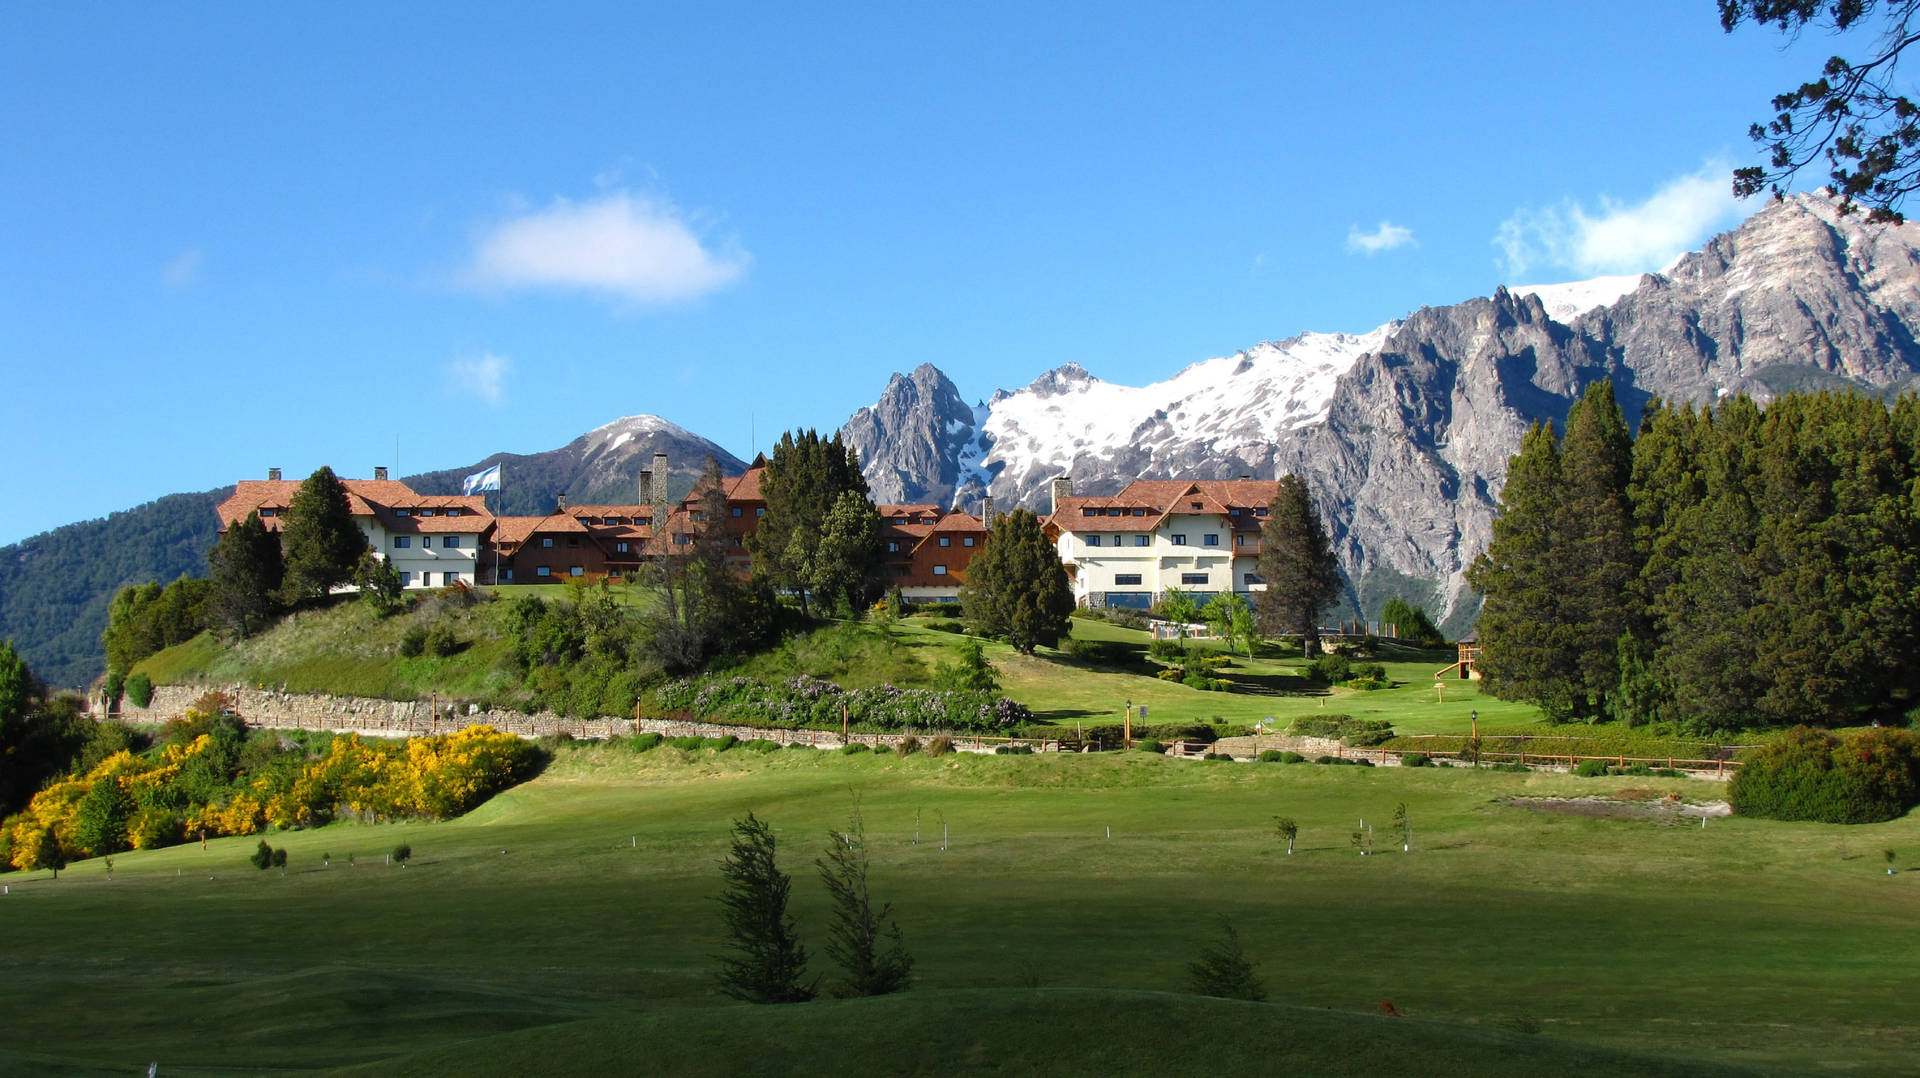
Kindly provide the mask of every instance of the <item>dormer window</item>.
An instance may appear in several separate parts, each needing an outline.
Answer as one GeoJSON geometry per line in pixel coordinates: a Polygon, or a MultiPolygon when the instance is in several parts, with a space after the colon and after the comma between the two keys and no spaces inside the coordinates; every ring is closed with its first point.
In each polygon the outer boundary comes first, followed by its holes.
{"type": "Polygon", "coordinates": [[[1112,517],[1117,517],[1123,515],[1123,510],[1118,507],[1111,507],[1106,510],[1106,515],[1112,517]]]}
{"type": "Polygon", "coordinates": [[[1132,510],[1132,515],[1136,517],[1142,517],[1146,516],[1147,510],[1143,507],[1139,507],[1132,510]]]}
{"type": "Polygon", "coordinates": [[[1083,517],[1094,517],[1099,515],[1099,510],[1092,508],[1083,508],[1083,517]]]}
{"type": "Polygon", "coordinates": [[[434,515],[434,510],[430,508],[420,508],[418,515],[422,517],[430,517],[434,515]]]}
{"type": "Polygon", "coordinates": [[[1203,506],[1203,502],[1195,501],[1190,503],[1191,505],[1191,509],[1197,511],[1202,510],[1203,506]]]}
{"type": "Polygon", "coordinates": [[[260,516],[264,518],[268,518],[276,516],[278,510],[271,508],[262,508],[258,510],[260,516]]]}
{"type": "Polygon", "coordinates": [[[395,515],[401,517],[407,517],[411,515],[411,510],[403,508],[399,508],[394,510],[395,515]]]}
{"type": "Polygon", "coordinates": [[[455,517],[459,516],[461,511],[458,508],[450,507],[444,511],[444,515],[448,517],[455,517]]]}

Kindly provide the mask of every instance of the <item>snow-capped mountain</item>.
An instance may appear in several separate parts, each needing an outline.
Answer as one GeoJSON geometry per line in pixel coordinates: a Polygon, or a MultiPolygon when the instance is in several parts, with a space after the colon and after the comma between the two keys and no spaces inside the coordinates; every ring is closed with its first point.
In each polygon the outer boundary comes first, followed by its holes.
{"type": "Polygon", "coordinates": [[[1349,584],[1348,609],[1370,611],[1394,594],[1424,603],[1457,630],[1469,626],[1478,606],[1461,573],[1487,542],[1508,459],[1532,421],[1563,422],[1570,404],[1596,379],[1612,378],[1631,422],[1650,397],[1707,402],[1736,391],[1763,397],[1792,388],[1847,384],[1885,393],[1920,382],[1920,225],[1868,226],[1860,216],[1841,217],[1823,197],[1804,195],[1774,203],[1660,273],[1498,289],[1493,296],[1415,312],[1363,335],[1310,333],[1194,364],[1151,386],[1132,387],[1103,382],[1076,362],[1048,371],[1027,386],[970,408],[947,377],[929,364],[894,378],[878,402],[855,413],[843,432],[860,455],[878,501],[940,501],[971,508],[987,493],[1003,508],[1023,504],[1044,512],[1047,480],[1069,474],[1077,492],[1111,492],[1134,478],[1303,475],[1335,539],[1349,584]]]}

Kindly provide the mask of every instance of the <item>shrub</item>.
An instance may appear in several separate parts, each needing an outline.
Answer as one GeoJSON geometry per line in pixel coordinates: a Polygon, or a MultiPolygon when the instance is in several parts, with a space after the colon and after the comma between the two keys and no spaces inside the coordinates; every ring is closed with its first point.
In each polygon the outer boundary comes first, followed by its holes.
{"type": "Polygon", "coordinates": [[[669,739],[667,743],[671,747],[687,751],[697,751],[706,746],[706,738],[696,735],[686,735],[669,739]]]}
{"type": "Polygon", "coordinates": [[[1140,751],[1159,754],[1164,754],[1166,750],[1166,745],[1156,739],[1149,738],[1136,742],[1136,748],[1140,751]]]}
{"type": "Polygon", "coordinates": [[[1231,761],[1235,759],[1231,754],[1216,752],[1207,752],[1202,759],[1212,761],[1231,761]]]}
{"type": "Polygon", "coordinates": [[[443,621],[434,625],[426,634],[425,646],[434,656],[443,658],[451,656],[460,650],[461,645],[451,626],[443,621]]]}
{"type": "Polygon", "coordinates": [[[1297,752],[1291,751],[1283,751],[1280,755],[1280,762],[1287,764],[1296,764],[1306,762],[1306,757],[1297,752]]]}
{"type": "Polygon", "coordinates": [[[272,851],[271,864],[275,867],[282,869],[284,875],[284,870],[287,864],[288,852],[286,848],[277,848],[272,851]]]}
{"type": "Polygon", "coordinates": [[[1920,802],[1920,736],[1904,731],[1874,728],[1841,738],[1802,725],[1757,752],[1738,770],[1729,786],[1729,801],[1737,814],[1785,820],[1808,820],[1833,823],[1868,823],[1896,819],[1920,802]]]}
{"type": "Polygon", "coordinates": [[[1072,659],[1094,666],[1127,669],[1137,666],[1137,646],[1121,641],[1103,641],[1068,638],[1065,650],[1072,659]]]}
{"type": "Polygon", "coordinates": [[[995,755],[1032,755],[1034,750],[1031,745],[1017,744],[1006,744],[995,747],[995,755]]]}
{"type": "Polygon", "coordinates": [[[897,750],[901,756],[911,755],[921,750],[921,741],[917,737],[909,735],[900,742],[897,750]]]}
{"type": "Polygon", "coordinates": [[[410,860],[413,851],[408,843],[403,842],[392,849],[390,856],[394,862],[404,864],[410,860]]]}
{"type": "Polygon", "coordinates": [[[249,856],[249,862],[257,869],[264,871],[271,866],[274,854],[272,847],[263,840],[258,843],[257,849],[249,856]]]}
{"type": "Polygon", "coordinates": [[[768,753],[777,751],[782,747],[778,741],[757,738],[746,742],[744,747],[752,751],[760,753],[768,753]]]}
{"type": "Polygon", "coordinates": [[[628,749],[636,754],[648,752],[662,743],[665,739],[661,733],[651,731],[637,735],[627,742],[628,749]]]}
{"type": "Polygon", "coordinates": [[[957,620],[941,618],[943,619],[934,619],[927,622],[927,627],[937,631],[956,634],[963,634],[965,630],[964,623],[957,620]]]}
{"type": "Polygon", "coordinates": [[[852,755],[871,751],[869,746],[864,743],[854,742],[841,746],[838,751],[842,755],[852,755]]]}
{"type": "Polygon", "coordinates": [[[125,686],[125,698],[137,707],[146,708],[152,701],[152,684],[150,678],[144,673],[137,673],[126,679],[125,686]]]}
{"type": "Polygon", "coordinates": [[[1531,772],[1532,768],[1527,765],[1516,762],[1497,764],[1491,769],[1500,772],[1531,772]]]}
{"type": "Polygon", "coordinates": [[[1125,628],[1146,632],[1150,625],[1150,620],[1144,613],[1130,608],[1118,607],[1111,607],[1106,610],[1106,618],[1109,623],[1125,628]]]}
{"type": "Polygon", "coordinates": [[[1428,767],[1433,766],[1431,760],[1426,753],[1410,752],[1401,755],[1402,766],[1411,767],[1428,767]]]}
{"type": "Polygon", "coordinates": [[[952,738],[945,734],[939,734],[932,737],[927,741],[924,751],[927,756],[938,757],[954,752],[954,743],[952,738]]]}
{"type": "Polygon", "coordinates": [[[1341,762],[1334,757],[1329,755],[1321,755],[1313,758],[1313,764],[1330,765],[1341,762]]]}
{"type": "Polygon", "coordinates": [[[717,751],[724,752],[729,750],[741,743],[737,736],[729,734],[719,737],[708,739],[708,745],[717,751]]]}
{"type": "Polygon", "coordinates": [[[1257,758],[1259,762],[1281,762],[1284,754],[1281,750],[1273,749],[1269,749],[1260,752],[1257,758]]]}
{"type": "Polygon", "coordinates": [[[1361,720],[1346,714],[1333,713],[1328,715],[1303,716],[1293,721],[1288,732],[1294,735],[1338,739],[1345,745],[1356,747],[1370,747],[1382,744],[1394,737],[1391,723],[1384,720],[1361,720]]]}
{"type": "Polygon", "coordinates": [[[1608,770],[1605,761],[1590,759],[1582,761],[1575,766],[1572,773],[1576,776],[1586,778],[1605,776],[1608,770]]]}
{"type": "Polygon", "coordinates": [[[404,630],[401,636],[398,647],[401,656],[411,658],[420,656],[425,652],[428,633],[425,627],[417,625],[413,625],[404,630]]]}
{"type": "Polygon", "coordinates": [[[1345,656],[1331,651],[1317,657],[1309,666],[1310,675],[1313,679],[1326,684],[1336,684],[1348,681],[1352,677],[1350,660],[1345,656]]]}
{"type": "Polygon", "coordinates": [[[872,750],[875,755],[891,754],[895,751],[892,746],[884,744],[874,745],[872,750]]]}
{"type": "Polygon", "coordinates": [[[1151,658],[1167,662],[1184,662],[1187,657],[1187,648],[1183,641],[1167,638],[1156,638],[1149,644],[1148,653],[1151,658]]]}

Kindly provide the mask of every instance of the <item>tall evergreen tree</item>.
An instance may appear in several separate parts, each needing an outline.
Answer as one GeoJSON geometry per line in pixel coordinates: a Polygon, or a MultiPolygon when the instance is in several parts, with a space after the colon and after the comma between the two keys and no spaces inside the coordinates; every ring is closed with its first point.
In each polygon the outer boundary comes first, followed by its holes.
{"type": "Polygon", "coordinates": [[[1579,655],[1571,629],[1572,619],[1559,584],[1570,544],[1563,531],[1561,454],[1551,426],[1536,422],[1524,436],[1519,453],[1510,462],[1491,542],[1467,571],[1466,579],[1484,598],[1477,629],[1484,688],[1502,699],[1534,700],[1554,719],[1564,720],[1574,714],[1579,655]]]}
{"type": "Polygon", "coordinates": [[[726,888],[720,897],[727,934],[736,956],[722,958],[718,979],[723,994],[751,1003],[805,1002],[815,996],[814,982],[803,983],[807,958],[787,909],[792,880],[776,864],[777,843],[769,827],[750,811],[744,819],[735,821],[729,855],[721,865],[726,888]]]}
{"type": "Polygon", "coordinates": [[[870,597],[877,579],[875,571],[885,557],[877,508],[862,494],[848,489],[840,494],[822,525],[807,576],[810,588],[820,603],[851,614],[858,611],[870,597]]]}
{"type": "MultiPolygon", "coordinates": [[[[768,508],[746,543],[753,559],[753,574],[776,588],[792,591],[800,598],[803,613],[810,613],[818,551],[827,520],[843,493],[854,492],[864,498],[869,492],[854,449],[843,444],[839,434],[823,439],[815,430],[785,433],[767,460],[760,487],[768,508]]],[[[863,578],[876,569],[882,556],[876,551],[871,562],[858,567],[863,578]]]]}
{"type": "Polygon", "coordinates": [[[1303,479],[1291,474],[1282,477],[1262,531],[1258,573],[1265,582],[1265,590],[1255,594],[1256,617],[1262,633],[1268,635],[1301,634],[1305,656],[1312,658],[1319,650],[1318,620],[1341,594],[1341,577],[1331,543],[1303,479]]]}
{"type": "Polygon", "coordinates": [[[234,638],[249,636],[268,626],[278,611],[284,574],[280,541],[266,529],[257,513],[249,513],[245,520],[228,528],[209,555],[212,591],[207,604],[207,622],[219,632],[234,638]]]}
{"type": "Polygon", "coordinates": [[[1632,444],[1609,380],[1593,383],[1571,410],[1561,456],[1563,485],[1559,511],[1565,516],[1560,531],[1568,544],[1559,583],[1569,622],[1569,643],[1574,649],[1575,681],[1566,692],[1576,718],[1591,719],[1606,715],[1607,699],[1619,682],[1618,642],[1637,622],[1632,588],[1640,569],[1627,493],[1632,465],[1632,444]]]}
{"type": "Polygon", "coordinates": [[[332,588],[352,582],[361,555],[369,548],[365,536],[352,519],[348,491],[329,467],[323,466],[303,481],[290,502],[281,533],[285,571],[283,595],[290,604],[328,594],[332,588]]]}
{"type": "Polygon", "coordinates": [[[963,613],[972,632],[985,637],[1003,637],[1024,654],[1031,655],[1039,644],[1054,645],[1070,631],[1070,616],[1075,605],[1069,580],[1054,544],[1048,541],[1035,514],[1022,508],[996,517],[988,542],[969,563],[961,596],[963,613]]]}

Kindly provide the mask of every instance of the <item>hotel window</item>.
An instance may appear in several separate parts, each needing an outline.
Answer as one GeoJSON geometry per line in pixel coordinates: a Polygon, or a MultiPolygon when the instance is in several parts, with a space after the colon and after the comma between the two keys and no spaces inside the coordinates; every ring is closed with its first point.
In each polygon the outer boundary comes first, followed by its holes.
{"type": "Polygon", "coordinates": [[[1083,516],[1088,517],[1094,517],[1099,515],[1099,510],[1092,508],[1083,508],[1083,516]]]}
{"type": "Polygon", "coordinates": [[[460,574],[457,572],[447,572],[443,574],[443,584],[450,586],[460,583],[460,574]]]}
{"type": "Polygon", "coordinates": [[[577,548],[579,545],[579,540],[577,536],[569,536],[567,540],[567,546],[571,548],[577,548]]]}
{"type": "Polygon", "coordinates": [[[1170,536],[1171,544],[1175,546],[1183,546],[1187,544],[1187,536],[1184,534],[1174,534],[1170,536]]]}
{"type": "Polygon", "coordinates": [[[584,571],[582,567],[577,565],[570,568],[570,576],[577,577],[583,576],[584,571]]]}
{"type": "Polygon", "coordinates": [[[739,548],[743,547],[742,537],[734,536],[730,538],[730,545],[735,548],[739,548]]]}
{"type": "Polygon", "coordinates": [[[892,522],[895,524],[903,524],[907,523],[907,518],[904,516],[895,516],[892,522]]]}
{"type": "Polygon", "coordinates": [[[1086,536],[1085,541],[1086,545],[1090,547],[1097,547],[1101,546],[1101,539],[1098,533],[1086,536]]]}
{"type": "Polygon", "coordinates": [[[418,515],[422,517],[430,517],[434,515],[434,510],[430,508],[420,508],[418,515]]]}
{"type": "Polygon", "coordinates": [[[276,516],[277,510],[270,508],[260,508],[259,515],[264,518],[270,518],[276,516]]]}
{"type": "Polygon", "coordinates": [[[1243,573],[1243,583],[1248,586],[1264,584],[1264,580],[1255,573],[1251,572],[1243,573]]]}
{"type": "Polygon", "coordinates": [[[1198,511],[1203,509],[1203,502],[1195,501],[1190,503],[1192,510],[1198,511]]]}
{"type": "Polygon", "coordinates": [[[1124,510],[1118,507],[1111,507],[1106,510],[1106,515],[1112,517],[1117,517],[1123,515],[1124,510]]]}
{"type": "Polygon", "coordinates": [[[1219,540],[1219,535],[1216,533],[1208,533],[1203,536],[1203,546],[1216,547],[1220,545],[1219,540]]]}
{"type": "Polygon", "coordinates": [[[1143,507],[1132,509],[1132,515],[1136,517],[1144,517],[1146,514],[1146,509],[1143,507]]]}
{"type": "Polygon", "coordinates": [[[943,576],[947,574],[947,567],[944,565],[935,565],[933,568],[934,575],[939,575],[943,576]]]}
{"type": "Polygon", "coordinates": [[[1116,587],[1123,586],[1140,586],[1142,579],[1141,574],[1116,574],[1114,578],[1114,583],[1116,587]]]}
{"type": "Polygon", "coordinates": [[[963,537],[963,546],[968,547],[973,547],[975,544],[975,538],[971,536],[963,537]]]}
{"type": "Polygon", "coordinates": [[[743,516],[743,507],[733,507],[731,510],[731,515],[735,517],[739,517],[743,516]]]}
{"type": "Polygon", "coordinates": [[[629,544],[626,542],[620,542],[616,543],[616,552],[624,554],[629,552],[629,544]]]}
{"type": "Polygon", "coordinates": [[[888,548],[889,552],[898,552],[900,548],[899,542],[895,541],[888,541],[888,548]]]}
{"type": "Polygon", "coordinates": [[[448,535],[443,537],[441,544],[443,548],[450,549],[459,549],[458,535],[448,535]]]}
{"type": "Polygon", "coordinates": [[[543,537],[541,541],[541,546],[544,548],[551,548],[553,545],[553,541],[551,537],[543,537]]]}
{"type": "Polygon", "coordinates": [[[1246,544],[1246,536],[1244,534],[1235,536],[1235,547],[1244,547],[1246,544]]]}
{"type": "Polygon", "coordinates": [[[755,516],[760,517],[764,516],[766,509],[763,507],[757,507],[755,511],[755,516]]]}
{"type": "Polygon", "coordinates": [[[1209,574],[1204,572],[1189,572],[1182,574],[1181,579],[1182,585],[1204,585],[1208,583],[1209,574]]]}
{"type": "Polygon", "coordinates": [[[432,544],[431,536],[427,535],[421,535],[421,548],[431,548],[432,544]]]}
{"type": "Polygon", "coordinates": [[[412,573],[409,571],[402,571],[400,574],[401,581],[403,588],[412,586],[412,573]]]}
{"type": "Polygon", "coordinates": [[[1268,515],[1268,509],[1264,507],[1255,508],[1255,515],[1263,517],[1268,515]]]}
{"type": "Polygon", "coordinates": [[[1135,547],[1146,547],[1151,545],[1151,537],[1147,534],[1137,534],[1135,537],[1135,547]]]}
{"type": "MultiPolygon", "coordinates": [[[[406,517],[410,515],[410,510],[404,508],[394,509],[395,516],[406,517]]],[[[270,512],[265,515],[271,515],[270,512]]]]}
{"type": "Polygon", "coordinates": [[[410,536],[403,535],[393,536],[393,547],[396,549],[406,549],[410,547],[410,536]]]}
{"type": "Polygon", "coordinates": [[[459,516],[461,511],[457,508],[448,508],[444,511],[444,515],[450,517],[455,517],[459,516]]]}
{"type": "Polygon", "coordinates": [[[948,547],[951,545],[951,541],[950,537],[943,536],[939,538],[939,547],[948,547]]]}
{"type": "Polygon", "coordinates": [[[546,577],[550,575],[549,567],[545,566],[541,566],[536,569],[536,575],[539,577],[546,577]]]}

